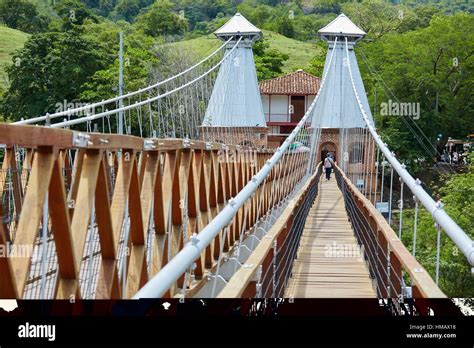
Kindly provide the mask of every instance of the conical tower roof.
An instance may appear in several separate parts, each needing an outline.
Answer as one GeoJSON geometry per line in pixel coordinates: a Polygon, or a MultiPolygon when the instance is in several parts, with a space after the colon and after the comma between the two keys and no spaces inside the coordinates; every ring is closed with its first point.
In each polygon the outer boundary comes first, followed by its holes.
{"type": "Polygon", "coordinates": [[[217,30],[213,33],[218,37],[224,38],[236,35],[252,36],[256,38],[261,37],[262,33],[260,29],[259,29],[247,20],[244,16],[237,12],[230,20],[217,30]]]}
{"type": "Polygon", "coordinates": [[[327,25],[318,31],[319,36],[326,39],[331,36],[339,35],[346,36],[352,36],[357,38],[361,38],[365,36],[367,32],[365,32],[356,25],[344,14],[340,14],[339,16],[332,21],[327,25]]]}

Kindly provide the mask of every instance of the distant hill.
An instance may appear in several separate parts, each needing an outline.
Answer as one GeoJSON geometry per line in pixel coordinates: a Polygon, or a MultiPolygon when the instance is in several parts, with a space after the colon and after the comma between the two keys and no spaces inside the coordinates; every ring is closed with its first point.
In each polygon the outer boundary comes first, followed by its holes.
{"type": "Polygon", "coordinates": [[[24,33],[20,31],[3,26],[0,25],[0,88],[4,88],[8,85],[7,83],[5,69],[8,66],[12,64],[12,55],[15,50],[22,48],[24,44],[28,38],[28,34],[24,33]]]}
{"type": "MultiPolygon", "coordinates": [[[[315,56],[319,49],[315,44],[307,43],[292,39],[271,31],[263,30],[264,37],[267,38],[271,49],[275,49],[290,56],[289,59],[284,63],[283,72],[286,73],[292,72],[300,68],[304,68],[308,66],[311,59],[315,56]]],[[[216,39],[214,35],[209,35],[193,39],[172,43],[169,45],[183,48],[187,51],[192,52],[200,58],[205,56],[210,53],[222,43],[220,40],[216,39]]]]}

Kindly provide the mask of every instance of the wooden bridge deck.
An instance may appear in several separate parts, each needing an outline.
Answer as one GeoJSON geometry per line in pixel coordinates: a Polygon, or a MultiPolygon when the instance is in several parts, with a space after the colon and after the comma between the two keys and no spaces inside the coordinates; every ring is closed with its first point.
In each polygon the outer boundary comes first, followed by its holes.
{"type": "Polygon", "coordinates": [[[358,245],[346,213],[344,201],[342,194],[338,188],[333,175],[330,181],[326,181],[324,174],[321,179],[320,190],[317,198],[309,212],[305,225],[296,259],[293,266],[291,277],[285,293],[285,297],[302,298],[371,298],[376,297],[366,264],[363,260],[361,251],[358,245]]]}

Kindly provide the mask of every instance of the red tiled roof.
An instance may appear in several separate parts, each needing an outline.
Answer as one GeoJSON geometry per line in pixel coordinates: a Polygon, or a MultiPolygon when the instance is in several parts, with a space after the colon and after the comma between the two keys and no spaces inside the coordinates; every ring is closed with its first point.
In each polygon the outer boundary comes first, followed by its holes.
{"type": "Polygon", "coordinates": [[[315,95],[320,87],[320,78],[307,73],[302,70],[283,76],[260,82],[260,93],[263,94],[298,95],[315,95]]]}

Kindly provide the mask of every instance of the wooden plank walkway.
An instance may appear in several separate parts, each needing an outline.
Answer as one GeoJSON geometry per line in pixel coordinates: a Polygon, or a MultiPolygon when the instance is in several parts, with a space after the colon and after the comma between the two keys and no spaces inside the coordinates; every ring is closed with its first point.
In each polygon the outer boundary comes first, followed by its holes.
{"type": "Polygon", "coordinates": [[[326,181],[324,174],[321,178],[318,196],[310,210],[306,221],[296,259],[294,263],[290,280],[285,292],[285,297],[302,298],[372,298],[376,297],[368,271],[350,224],[345,208],[344,200],[333,175],[330,181],[326,181]]]}

